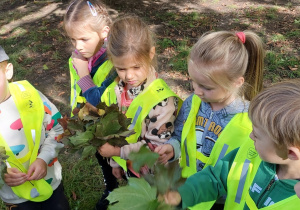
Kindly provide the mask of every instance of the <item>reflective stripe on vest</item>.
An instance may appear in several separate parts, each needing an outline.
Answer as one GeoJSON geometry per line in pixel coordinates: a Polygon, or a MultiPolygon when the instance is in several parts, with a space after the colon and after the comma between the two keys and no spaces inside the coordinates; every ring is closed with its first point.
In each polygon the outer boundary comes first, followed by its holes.
{"type": "MultiPolygon", "coordinates": [[[[134,129],[136,133],[126,138],[129,144],[136,143],[141,134],[142,126],[143,121],[149,113],[152,108],[160,102],[167,98],[172,97],[177,97],[179,100],[179,107],[181,103],[181,100],[170,88],[162,79],[156,79],[143,91],[133,100],[128,109],[126,113],[127,118],[132,118],[131,126],[130,124],[129,129],[134,129]]],[[[128,170],[127,169],[125,160],[118,157],[112,157],[124,170],[128,170]]]]}
{"type": "Polygon", "coordinates": [[[227,197],[225,203],[225,209],[243,209],[245,204],[245,198],[248,192],[250,186],[254,178],[261,161],[260,157],[256,151],[254,146],[254,142],[249,138],[239,149],[234,160],[229,172],[227,182],[227,197]]]}
{"type": "MultiPolygon", "coordinates": [[[[81,89],[77,83],[78,82],[80,78],[77,73],[73,66],[72,62],[72,58],[70,56],[69,61],[70,76],[71,84],[71,89],[70,102],[72,110],[77,106],[77,103],[82,103],[86,102],[86,99],[82,96],[80,96],[81,90],[81,89]]],[[[112,61],[106,60],[98,69],[95,74],[93,78],[92,78],[95,85],[100,87],[102,83],[106,78],[113,66],[111,62],[112,61]]],[[[71,112],[71,116],[73,116],[72,111],[71,112]]]]}
{"type": "MultiPolygon", "coordinates": [[[[225,205],[225,209],[244,209],[244,206],[247,205],[249,209],[254,210],[258,209],[255,203],[249,194],[249,190],[252,183],[259,167],[261,163],[261,159],[255,149],[253,141],[249,139],[245,144],[241,146],[235,158],[232,166],[228,175],[227,186],[228,192],[226,201],[225,205]]],[[[295,195],[263,208],[264,210],[270,210],[295,209],[299,207],[300,203],[300,199],[295,195]]]]}
{"type": "MultiPolygon", "coordinates": [[[[27,173],[27,169],[23,166],[23,163],[29,160],[31,165],[35,161],[37,156],[40,142],[42,126],[44,115],[44,106],[42,101],[37,90],[33,87],[26,81],[19,81],[14,83],[10,83],[9,86],[10,92],[13,99],[20,114],[20,117],[22,122],[25,135],[28,143],[29,151],[25,156],[27,158],[17,159],[6,142],[0,134],[0,141],[1,145],[5,147],[6,153],[9,157],[7,161],[11,167],[17,167],[21,172],[27,173]]],[[[52,187],[43,179],[37,180],[27,181],[21,185],[12,187],[13,192],[18,196],[27,200],[36,202],[40,202],[48,199],[52,195],[53,191],[52,187]]]]}
{"type": "MultiPolygon", "coordinates": [[[[296,196],[298,195],[295,195],[280,201],[276,203],[269,206],[262,208],[265,210],[281,210],[285,209],[290,210],[295,209],[299,209],[300,203],[300,199],[296,196]]],[[[246,203],[249,208],[249,209],[253,210],[257,210],[258,209],[255,203],[251,197],[248,190],[248,193],[246,197],[246,203]]]]}
{"type": "Polygon", "coordinates": [[[188,177],[192,175],[197,172],[196,163],[197,159],[201,160],[205,164],[204,168],[210,165],[214,166],[215,164],[229,152],[238,147],[247,139],[248,139],[252,129],[252,124],[248,117],[248,113],[239,113],[235,115],[225,127],[215,143],[213,148],[209,157],[204,156],[203,154],[197,151],[196,146],[196,119],[201,103],[201,99],[195,94],[192,99],[192,104],[190,112],[186,121],[183,127],[181,139],[181,157],[180,164],[183,169],[182,174],[183,177],[188,177]]]}

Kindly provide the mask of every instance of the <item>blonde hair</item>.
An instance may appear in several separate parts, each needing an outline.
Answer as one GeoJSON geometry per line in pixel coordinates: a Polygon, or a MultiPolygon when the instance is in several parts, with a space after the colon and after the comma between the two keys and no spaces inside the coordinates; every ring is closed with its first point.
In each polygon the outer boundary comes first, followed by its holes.
{"type": "Polygon", "coordinates": [[[125,16],[115,21],[112,25],[109,34],[107,50],[108,55],[111,60],[115,57],[121,57],[127,55],[133,56],[136,60],[141,61],[148,66],[155,66],[156,64],[155,59],[151,59],[150,54],[151,50],[155,43],[153,34],[150,30],[147,24],[143,22],[140,18],[133,16],[125,16]]]}
{"type": "Polygon", "coordinates": [[[300,79],[291,80],[275,84],[264,90],[255,97],[250,103],[249,112],[249,116],[254,125],[261,127],[268,132],[269,136],[273,139],[275,143],[278,147],[287,146],[296,146],[300,148],[300,79]]]}
{"type": "Polygon", "coordinates": [[[105,26],[110,26],[111,24],[111,20],[104,4],[103,4],[98,0],[92,0],[88,1],[84,0],[76,0],[71,3],[70,4],[65,15],[64,16],[64,25],[65,31],[70,32],[74,31],[74,26],[78,26],[83,28],[87,26],[90,26],[93,31],[100,33],[105,26]],[[92,5],[93,6],[89,6],[88,2],[92,5]],[[94,16],[93,13],[97,15],[94,16]]]}
{"type": "Polygon", "coordinates": [[[240,95],[245,97],[245,99],[250,100],[262,89],[264,56],[264,45],[262,41],[255,33],[248,31],[244,31],[245,37],[246,39],[244,44],[234,32],[222,31],[218,32],[205,33],[192,48],[190,54],[189,58],[197,67],[201,73],[225,89],[229,91],[233,82],[240,77],[245,77],[245,82],[242,89],[238,91],[240,95]]]}

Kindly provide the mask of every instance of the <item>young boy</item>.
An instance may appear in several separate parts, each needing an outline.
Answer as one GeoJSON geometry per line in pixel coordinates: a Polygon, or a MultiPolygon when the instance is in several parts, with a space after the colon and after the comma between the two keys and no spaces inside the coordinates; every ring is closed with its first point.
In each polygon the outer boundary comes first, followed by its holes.
{"type": "Polygon", "coordinates": [[[163,196],[166,202],[173,205],[181,205],[183,209],[199,203],[202,205],[202,209],[209,209],[215,200],[227,194],[227,198],[225,204],[225,209],[257,209],[269,207],[265,209],[299,209],[300,201],[296,195],[294,189],[295,184],[299,183],[300,175],[300,80],[298,79],[276,84],[257,95],[250,103],[249,112],[249,116],[253,124],[253,130],[249,137],[254,141],[249,140],[238,149],[234,150],[223,158],[215,167],[208,167],[188,178],[184,185],[180,187],[178,192],[170,192],[163,196]]]}
{"type": "Polygon", "coordinates": [[[57,136],[63,132],[62,127],[57,123],[57,119],[62,117],[57,109],[43,94],[38,91],[26,81],[20,81],[9,84],[7,80],[11,79],[13,75],[13,65],[6,60],[10,59],[0,45],[0,146],[4,146],[9,157],[7,160],[7,171],[4,172],[3,178],[5,183],[0,189],[0,197],[5,203],[8,209],[36,210],[49,209],[62,210],[69,209],[69,205],[64,193],[63,187],[61,183],[61,166],[57,159],[58,152],[64,145],[56,141],[57,136]]]}

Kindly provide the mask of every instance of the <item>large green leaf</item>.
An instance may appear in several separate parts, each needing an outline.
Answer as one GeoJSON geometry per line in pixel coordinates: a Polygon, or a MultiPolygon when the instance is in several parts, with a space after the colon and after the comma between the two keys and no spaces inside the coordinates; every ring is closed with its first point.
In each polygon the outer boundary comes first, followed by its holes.
{"type": "Polygon", "coordinates": [[[128,185],[123,187],[118,188],[111,192],[107,198],[110,202],[111,204],[116,203],[114,204],[109,206],[109,210],[156,210],[159,204],[157,200],[156,199],[156,189],[155,187],[151,187],[143,178],[129,178],[128,183],[128,185]]]}
{"type": "Polygon", "coordinates": [[[125,138],[126,137],[117,137],[119,138],[114,138],[107,140],[108,143],[113,146],[121,147],[128,144],[128,143],[125,138]]]}
{"type": "Polygon", "coordinates": [[[67,125],[69,130],[72,132],[80,131],[84,131],[84,125],[81,121],[73,119],[71,119],[67,121],[68,125],[67,125]]]}
{"type": "Polygon", "coordinates": [[[1,173],[0,182],[0,187],[1,189],[4,184],[4,178],[3,180],[4,175],[7,171],[6,159],[10,156],[5,155],[7,154],[6,153],[5,147],[1,146],[0,147],[0,175],[1,173]]]}
{"type": "Polygon", "coordinates": [[[102,118],[96,128],[96,132],[95,135],[97,138],[102,137],[103,137],[114,134],[118,133],[119,129],[120,131],[121,126],[118,121],[118,112],[113,112],[109,113],[102,118]]]}
{"type": "Polygon", "coordinates": [[[138,152],[132,152],[129,154],[129,158],[132,162],[133,164],[133,168],[135,171],[139,171],[142,166],[147,165],[148,167],[152,167],[158,158],[159,156],[158,154],[150,151],[146,146],[142,146],[138,152]]]}
{"type": "Polygon", "coordinates": [[[84,159],[95,154],[95,148],[92,146],[86,146],[88,147],[84,147],[81,158],[84,159]]]}
{"type": "Polygon", "coordinates": [[[161,164],[156,164],[154,168],[155,173],[153,174],[148,174],[143,177],[148,181],[151,185],[156,186],[159,194],[165,194],[167,191],[172,190],[176,191],[185,181],[185,179],[181,177],[181,169],[178,162],[174,161],[165,166],[161,164]]]}
{"type": "Polygon", "coordinates": [[[119,114],[118,116],[118,120],[121,126],[122,126],[122,130],[124,131],[128,129],[129,125],[130,125],[132,120],[131,118],[127,118],[126,115],[119,114]]]}
{"type": "Polygon", "coordinates": [[[84,104],[81,104],[81,106],[72,118],[65,117],[57,121],[63,126],[64,130],[64,137],[59,140],[64,143],[66,148],[71,152],[75,152],[77,150],[86,157],[92,150],[90,146],[98,148],[107,142],[112,145],[120,147],[124,145],[128,144],[125,138],[133,134],[135,131],[128,131],[127,127],[130,123],[131,120],[126,117],[121,111],[120,113],[118,106],[114,104],[108,107],[105,103],[100,103],[95,107],[88,103],[84,104]]]}
{"type": "Polygon", "coordinates": [[[76,132],[76,135],[74,136],[69,137],[69,138],[71,142],[74,146],[78,146],[83,145],[89,143],[87,142],[93,138],[93,133],[91,131],[87,131],[85,132],[76,132]]]}

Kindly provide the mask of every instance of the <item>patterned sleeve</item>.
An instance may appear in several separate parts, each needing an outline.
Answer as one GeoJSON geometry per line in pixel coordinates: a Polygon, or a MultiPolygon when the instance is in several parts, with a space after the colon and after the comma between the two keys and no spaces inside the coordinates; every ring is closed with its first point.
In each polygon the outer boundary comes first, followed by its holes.
{"type": "MultiPolygon", "coordinates": [[[[160,145],[166,142],[170,138],[172,133],[174,130],[174,123],[175,117],[177,110],[177,98],[169,97],[159,103],[151,109],[149,113],[146,117],[142,125],[141,139],[146,139],[150,141],[154,145],[160,145]]],[[[143,141],[139,141],[139,142],[121,147],[121,156],[123,159],[127,159],[130,152],[134,151],[138,151],[141,146],[147,142],[143,141]]]]}
{"type": "Polygon", "coordinates": [[[146,118],[142,126],[142,136],[141,134],[142,139],[146,139],[150,140],[151,143],[156,145],[160,145],[164,143],[170,139],[172,134],[174,130],[174,123],[176,115],[177,109],[177,98],[173,97],[169,97],[162,101],[152,108],[152,109],[146,117],[146,118]]]}
{"type": "Polygon", "coordinates": [[[57,140],[58,135],[63,133],[63,129],[59,123],[58,123],[57,119],[61,118],[61,114],[60,113],[57,109],[54,104],[49,101],[43,94],[39,92],[40,95],[44,105],[44,109],[45,113],[43,123],[43,128],[42,133],[38,158],[42,158],[45,162],[49,164],[52,160],[56,158],[60,149],[64,146],[62,143],[57,142],[56,138],[57,140]]]}

